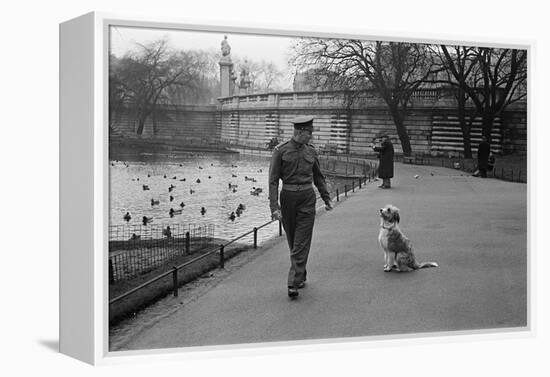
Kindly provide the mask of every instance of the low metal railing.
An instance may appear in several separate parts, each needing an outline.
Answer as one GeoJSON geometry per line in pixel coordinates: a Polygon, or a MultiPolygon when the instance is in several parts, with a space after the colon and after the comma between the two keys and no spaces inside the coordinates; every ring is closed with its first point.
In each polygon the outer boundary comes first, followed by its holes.
{"type": "MultiPolygon", "coordinates": [[[[420,165],[430,165],[435,166],[440,165],[441,167],[452,168],[470,173],[474,173],[477,167],[477,160],[475,159],[456,158],[442,159],[435,159],[430,156],[416,155],[411,156],[399,156],[396,160],[406,163],[410,163],[420,165]]],[[[498,159],[493,168],[494,169],[488,171],[488,177],[514,182],[527,183],[527,172],[526,168],[516,167],[506,167],[500,166],[498,159]]]]}
{"type": "Polygon", "coordinates": [[[134,225],[109,225],[109,283],[130,279],[162,265],[167,261],[180,255],[189,254],[193,251],[197,251],[205,247],[214,238],[214,225],[210,224],[201,225],[189,224],[168,224],[134,225]]]}

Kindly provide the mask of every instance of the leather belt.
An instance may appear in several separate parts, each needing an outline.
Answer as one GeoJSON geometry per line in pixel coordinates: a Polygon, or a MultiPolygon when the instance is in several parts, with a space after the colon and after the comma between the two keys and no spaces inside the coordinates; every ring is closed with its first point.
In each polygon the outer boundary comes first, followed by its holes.
{"type": "Polygon", "coordinates": [[[304,191],[313,188],[311,183],[301,184],[289,184],[283,183],[282,189],[288,191],[304,191]]]}

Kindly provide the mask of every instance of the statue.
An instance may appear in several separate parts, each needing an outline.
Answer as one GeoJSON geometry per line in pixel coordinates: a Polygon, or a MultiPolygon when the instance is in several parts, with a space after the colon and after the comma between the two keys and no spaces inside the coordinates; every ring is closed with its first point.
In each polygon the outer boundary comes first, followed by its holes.
{"type": "Polygon", "coordinates": [[[249,73],[248,62],[246,58],[241,66],[240,79],[240,87],[243,88],[248,88],[249,84],[250,84],[249,73]]]}
{"type": "Polygon", "coordinates": [[[222,55],[223,57],[227,57],[230,55],[231,49],[231,48],[227,41],[227,37],[225,34],[224,39],[221,43],[221,47],[222,55]]]}

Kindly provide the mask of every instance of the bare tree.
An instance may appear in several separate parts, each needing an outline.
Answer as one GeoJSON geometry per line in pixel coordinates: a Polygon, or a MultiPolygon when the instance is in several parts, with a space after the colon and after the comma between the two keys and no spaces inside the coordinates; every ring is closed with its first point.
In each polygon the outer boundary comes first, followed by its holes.
{"type": "Polygon", "coordinates": [[[258,89],[264,92],[268,92],[272,90],[276,87],[277,83],[283,76],[282,71],[278,69],[276,65],[272,62],[263,61],[259,63],[257,79],[258,85],[258,89]]]}
{"type": "Polygon", "coordinates": [[[166,40],[160,40],[147,45],[138,44],[140,50],[125,55],[119,62],[118,82],[125,92],[126,103],[129,105],[138,124],[136,132],[138,136],[142,134],[147,119],[157,111],[160,103],[167,100],[167,88],[178,86],[193,90],[197,88],[202,66],[193,55],[182,51],[178,52],[170,50],[166,40]]]}
{"type": "Polygon", "coordinates": [[[433,55],[437,57],[442,68],[441,74],[432,82],[442,83],[455,88],[454,93],[457,103],[457,111],[459,120],[459,124],[462,132],[464,158],[472,158],[471,141],[470,133],[475,115],[472,111],[468,111],[467,103],[470,97],[468,93],[460,83],[472,82],[474,76],[478,69],[478,61],[475,47],[457,46],[444,46],[434,45],[431,49],[433,55]],[[447,55],[443,52],[447,50],[447,55]]]}
{"type": "Polygon", "coordinates": [[[501,115],[509,105],[525,98],[527,94],[525,88],[527,80],[527,50],[506,49],[482,47],[468,48],[463,47],[462,51],[470,52],[464,58],[472,68],[465,72],[462,71],[458,59],[450,52],[446,46],[442,45],[441,49],[445,58],[447,66],[461,90],[463,90],[472,101],[482,119],[483,129],[483,134],[490,142],[493,125],[495,118],[501,115]]]}
{"type": "Polygon", "coordinates": [[[191,51],[180,52],[180,57],[185,61],[196,62],[191,65],[195,65],[197,69],[193,85],[173,85],[166,88],[167,101],[172,104],[178,105],[187,104],[206,104],[211,103],[218,97],[220,92],[219,67],[217,62],[219,53],[217,51],[189,50],[191,51]]]}
{"type": "Polygon", "coordinates": [[[298,40],[292,61],[296,67],[304,69],[314,69],[324,71],[326,79],[339,82],[337,86],[346,89],[352,97],[356,97],[355,91],[366,88],[369,82],[377,91],[385,102],[393,119],[404,155],[410,155],[412,151],[410,141],[405,122],[412,93],[419,88],[434,71],[432,56],[428,53],[427,46],[422,44],[395,42],[348,40],[342,39],[319,39],[307,38],[298,40]]]}
{"type": "Polygon", "coordinates": [[[116,126],[122,117],[123,115],[125,103],[128,99],[128,93],[123,82],[121,76],[122,76],[120,60],[113,55],[109,53],[109,130],[110,134],[116,133],[116,126]]]}

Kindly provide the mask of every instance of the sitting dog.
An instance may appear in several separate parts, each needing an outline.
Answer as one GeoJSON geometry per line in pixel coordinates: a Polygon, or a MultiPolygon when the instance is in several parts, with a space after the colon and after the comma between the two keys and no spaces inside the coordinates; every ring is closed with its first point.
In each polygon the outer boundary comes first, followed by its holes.
{"type": "Polygon", "coordinates": [[[392,205],[388,205],[380,209],[380,230],[378,238],[379,243],[385,254],[384,267],[384,271],[388,272],[394,270],[400,272],[406,272],[420,268],[433,267],[437,267],[438,263],[432,262],[418,263],[413,252],[412,245],[409,239],[405,237],[399,228],[400,217],[398,208],[392,205]]]}

